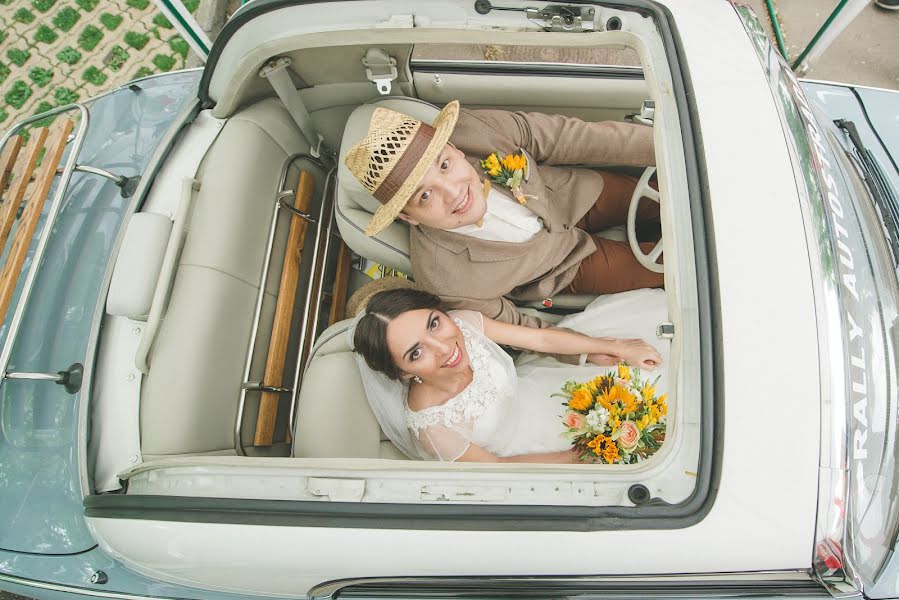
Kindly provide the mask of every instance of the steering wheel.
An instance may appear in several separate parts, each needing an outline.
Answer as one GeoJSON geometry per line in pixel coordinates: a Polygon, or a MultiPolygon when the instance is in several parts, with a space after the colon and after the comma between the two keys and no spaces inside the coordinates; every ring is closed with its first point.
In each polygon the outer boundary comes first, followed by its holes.
{"type": "Polygon", "coordinates": [[[627,219],[627,236],[630,247],[634,255],[640,264],[651,271],[658,273],[664,273],[664,265],[656,262],[663,252],[663,240],[660,240],[648,254],[644,254],[638,243],[636,233],[636,214],[641,198],[646,197],[660,204],[660,193],[649,185],[649,180],[655,171],[656,167],[648,167],[639,179],[630,201],[627,219]]]}

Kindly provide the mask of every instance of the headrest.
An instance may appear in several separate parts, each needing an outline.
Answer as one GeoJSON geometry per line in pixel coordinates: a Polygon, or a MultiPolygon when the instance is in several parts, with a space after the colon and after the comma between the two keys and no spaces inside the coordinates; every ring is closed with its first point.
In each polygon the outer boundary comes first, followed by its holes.
{"type": "Polygon", "coordinates": [[[355,145],[366,135],[372,115],[377,107],[381,106],[410,115],[424,122],[431,123],[440,111],[437,107],[417,99],[400,97],[392,97],[374,100],[355,109],[347,121],[341,145],[338,164],[338,191],[336,220],[344,241],[355,253],[410,275],[411,265],[409,254],[408,226],[397,221],[376,236],[368,237],[364,235],[364,229],[380,204],[349,171],[344,163],[346,152],[355,145]]]}

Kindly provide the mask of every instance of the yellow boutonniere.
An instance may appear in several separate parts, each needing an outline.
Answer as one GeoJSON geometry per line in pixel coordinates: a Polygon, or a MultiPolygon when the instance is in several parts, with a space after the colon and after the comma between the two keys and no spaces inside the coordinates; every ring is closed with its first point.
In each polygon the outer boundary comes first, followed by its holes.
{"type": "Polygon", "coordinates": [[[527,159],[524,153],[506,155],[502,156],[495,152],[489,155],[485,160],[480,161],[482,168],[492,181],[505,186],[509,188],[516,199],[522,204],[526,204],[527,198],[535,198],[532,196],[523,194],[520,188],[524,173],[527,168],[527,159]]]}

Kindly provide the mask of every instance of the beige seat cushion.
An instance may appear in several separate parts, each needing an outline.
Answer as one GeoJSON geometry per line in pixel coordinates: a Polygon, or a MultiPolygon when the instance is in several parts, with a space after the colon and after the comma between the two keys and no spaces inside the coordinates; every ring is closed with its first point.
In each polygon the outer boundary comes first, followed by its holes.
{"type": "Polygon", "coordinates": [[[402,459],[406,458],[383,434],[369,406],[351,347],[346,332],[353,320],[347,320],[335,324],[322,333],[307,365],[298,402],[293,453],[295,457],[383,458],[402,459]]]}

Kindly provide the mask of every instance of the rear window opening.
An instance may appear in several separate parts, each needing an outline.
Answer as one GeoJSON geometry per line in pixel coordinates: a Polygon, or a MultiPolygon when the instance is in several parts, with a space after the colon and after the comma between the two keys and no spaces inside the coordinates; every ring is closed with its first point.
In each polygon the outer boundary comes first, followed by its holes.
{"type": "MultiPolygon", "coordinates": [[[[180,143],[222,118],[221,131],[210,135],[192,185],[167,165],[126,233],[121,249],[140,248],[141,252],[119,254],[100,343],[97,377],[110,382],[130,372],[132,385],[99,386],[93,398],[93,454],[96,491],[141,496],[313,502],[442,507],[456,505],[610,508],[654,507],[662,512],[695,501],[704,452],[709,452],[698,360],[699,326],[696,271],[686,165],[694,163],[684,146],[685,100],[674,95],[665,42],[651,18],[623,10],[606,9],[622,25],[607,46],[598,33],[593,47],[426,43],[399,35],[363,45],[335,34],[334,46],[282,48],[275,56],[289,56],[291,78],[326,146],[337,153],[355,108],[380,99],[360,60],[375,46],[397,62],[391,94],[440,107],[454,98],[469,108],[501,108],[573,116],[588,121],[631,121],[653,127],[665,246],[666,317],[648,326],[667,347],[667,438],[653,457],[634,465],[482,464],[407,460],[384,435],[369,408],[347,337],[346,302],[361,285],[381,276],[409,277],[408,247],[380,239],[357,243],[364,208],[346,199],[345,169],[311,155],[308,143],[271,87],[255,74],[234,80],[231,96],[199,114],[180,143]],[[310,190],[299,210],[310,215],[294,280],[283,278],[285,255],[290,262],[291,209],[276,207],[279,198],[293,207],[298,187],[310,190]],[[114,402],[129,406],[129,420],[139,428],[139,454],[112,440],[114,402]],[[143,298],[135,298],[136,287],[126,274],[145,273],[147,260],[156,265],[143,298]],[[257,426],[261,404],[272,425],[257,426]],[[143,356],[136,369],[121,356],[143,356]],[[154,292],[162,298],[154,325],[154,292]],[[280,381],[267,380],[267,372],[280,371],[280,381]],[[172,251],[171,235],[182,236],[172,251]],[[296,300],[278,304],[286,293],[296,300]]],[[[549,309],[536,303],[521,308],[554,322],[584,305],[559,303],[549,309]]],[[[595,164],[638,177],[644,169],[595,164]]],[[[596,376],[612,370],[597,366],[596,376]]]]}

